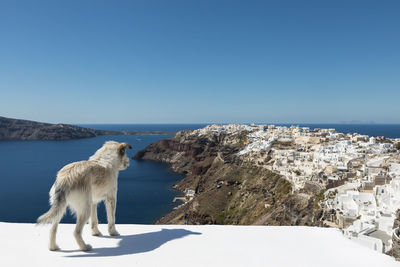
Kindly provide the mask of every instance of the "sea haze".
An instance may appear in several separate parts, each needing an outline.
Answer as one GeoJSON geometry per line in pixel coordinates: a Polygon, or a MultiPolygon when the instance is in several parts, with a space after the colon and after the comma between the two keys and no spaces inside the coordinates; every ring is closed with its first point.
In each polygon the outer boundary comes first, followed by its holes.
{"type": "Polygon", "coordinates": [[[209,124],[80,124],[79,126],[100,130],[104,130],[127,131],[149,131],[172,132],[177,132],[183,130],[187,130],[203,128],[209,124]]]}
{"type": "MultiPolygon", "coordinates": [[[[318,128],[334,128],[337,132],[346,133],[357,133],[372,136],[384,136],[388,138],[400,138],[400,124],[338,124],[316,123],[311,124],[305,123],[256,123],[259,124],[273,124],[279,126],[285,126],[289,127],[292,125],[297,126],[310,127],[311,129],[318,128]]],[[[202,128],[210,124],[82,124],[78,126],[102,130],[134,131],[158,131],[171,132],[183,130],[196,129],[202,128]]]]}

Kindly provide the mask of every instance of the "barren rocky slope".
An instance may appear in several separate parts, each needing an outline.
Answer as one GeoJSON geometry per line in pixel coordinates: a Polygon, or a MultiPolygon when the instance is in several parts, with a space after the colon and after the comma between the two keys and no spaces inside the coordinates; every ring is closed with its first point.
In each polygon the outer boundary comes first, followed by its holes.
{"type": "Polygon", "coordinates": [[[187,176],[175,186],[180,190],[191,189],[195,190],[194,198],[157,221],[161,224],[242,224],[249,225],[253,224],[262,225],[322,225],[321,218],[323,213],[318,204],[318,193],[305,190],[293,194],[291,184],[281,176],[264,168],[244,162],[237,156],[237,152],[245,147],[247,136],[245,132],[234,136],[225,134],[200,136],[191,134],[193,131],[181,131],[171,139],[165,139],[150,145],[135,156],[136,160],[150,160],[169,163],[173,171],[187,176]]]}

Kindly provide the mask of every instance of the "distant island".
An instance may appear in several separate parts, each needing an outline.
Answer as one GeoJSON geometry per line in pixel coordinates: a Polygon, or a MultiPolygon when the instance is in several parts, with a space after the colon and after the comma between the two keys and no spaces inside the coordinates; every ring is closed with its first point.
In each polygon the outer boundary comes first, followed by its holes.
{"type": "Polygon", "coordinates": [[[145,131],[121,131],[99,130],[61,123],[57,124],[46,123],[27,120],[16,119],[3,117],[0,116],[0,141],[11,140],[49,140],[53,141],[68,140],[108,135],[160,135],[175,134],[175,132],[145,131]]]}

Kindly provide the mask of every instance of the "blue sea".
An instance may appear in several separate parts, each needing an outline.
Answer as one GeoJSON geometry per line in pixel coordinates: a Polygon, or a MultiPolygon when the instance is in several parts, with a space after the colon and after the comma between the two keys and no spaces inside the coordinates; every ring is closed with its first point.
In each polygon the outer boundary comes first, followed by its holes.
{"type": "MultiPolygon", "coordinates": [[[[400,124],[332,124],[316,123],[312,124],[302,123],[294,123],[290,124],[286,123],[256,123],[259,124],[273,124],[279,126],[286,126],[290,127],[292,125],[297,126],[310,127],[311,129],[318,128],[334,128],[337,132],[346,133],[357,133],[372,136],[384,136],[388,138],[400,138],[400,124]]],[[[157,131],[174,132],[182,130],[195,129],[201,128],[210,124],[83,124],[82,126],[96,129],[126,131],[157,131]]]]}
{"type": "MultiPolygon", "coordinates": [[[[170,135],[128,135],[124,136],[104,136],[92,138],[67,141],[0,141],[0,221],[7,222],[35,222],[37,217],[48,210],[48,192],[55,179],[57,171],[67,164],[76,161],[88,159],[105,141],[110,140],[130,143],[134,149],[126,151],[130,157],[151,143],[172,136],[170,135]]],[[[184,177],[180,175],[171,173],[166,165],[154,162],[131,160],[130,168],[120,172],[119,178],[118,197],[116,219],[118,223],[127,223],[150,224],[169,212],[180,203],[172,203],[173,198],[181,194],[171,187],[184,177]]],[[[400,125],[370,124],[366,125],[332,124],[298,124],[302,126],[308,126],[312,128],[334,128],[341,132],[355,132],[375,136],[384,136],[392,138],[400,137],[400,125]]],[[[177,131],[185,129],[197,129],[205,126],[207,124],[137,124],[133,125],[113,124],[92,124],[83,126],[99,129],[133,131],[177,131]]],[[[104,204],[100,204],[98,210],[100,223],[106,223],[104,204]]],[[[75,222],[74,218],[68,213],[62,221],[68,223],[75,222]]]]}

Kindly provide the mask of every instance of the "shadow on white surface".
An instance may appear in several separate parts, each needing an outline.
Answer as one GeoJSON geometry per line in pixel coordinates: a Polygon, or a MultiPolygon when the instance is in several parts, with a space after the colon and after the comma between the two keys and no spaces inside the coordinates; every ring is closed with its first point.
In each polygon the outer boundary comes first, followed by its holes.
{"type": "MultiPolygon", "coordinates": [[[[183,229],[162,229],[161,231],[145,233],[141,234],[130,235],[111,237],[106,236],[98,238],[111,238],[120,239],[117,247],[94,248],[94,249],[83,254],[66,256],[69,257],[75,258],[84,257],[98,257],[117,256],[135,254],[148,252],[156,249],[168,242],[177,239],[182,238],[189,235],[201,235],[201,233],[191,231],[183,229]]],[[[59,252],[76,252],[79,250],[68,251],[62,250],[59,252]]]]}

